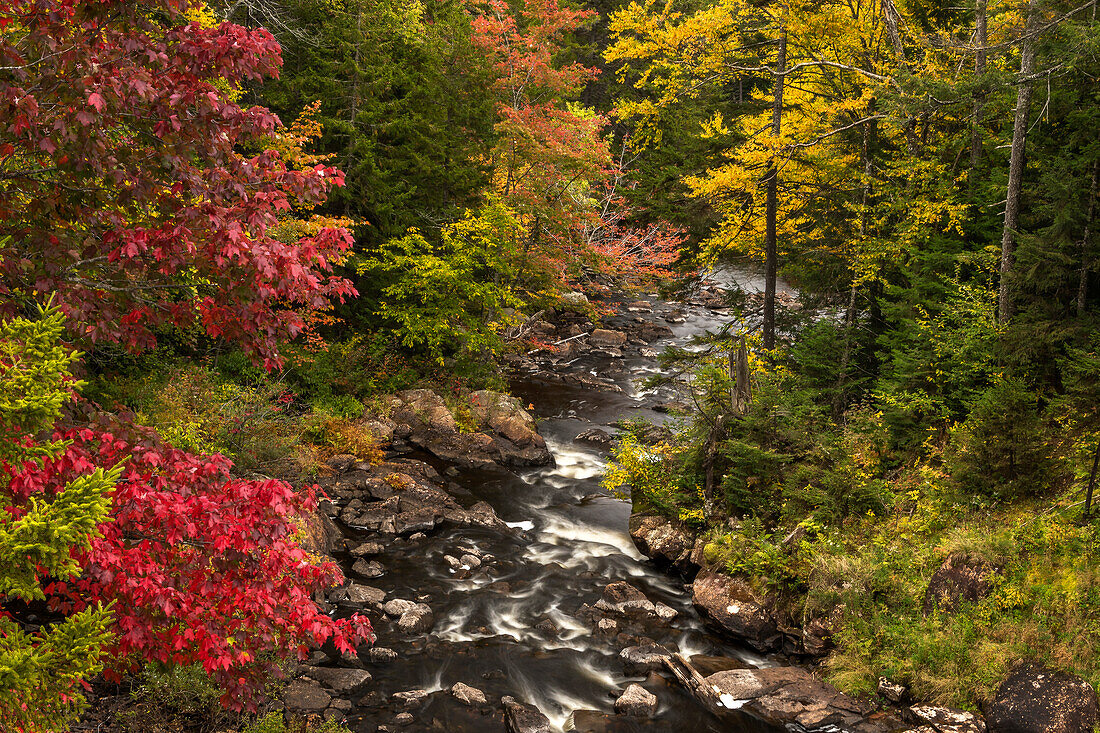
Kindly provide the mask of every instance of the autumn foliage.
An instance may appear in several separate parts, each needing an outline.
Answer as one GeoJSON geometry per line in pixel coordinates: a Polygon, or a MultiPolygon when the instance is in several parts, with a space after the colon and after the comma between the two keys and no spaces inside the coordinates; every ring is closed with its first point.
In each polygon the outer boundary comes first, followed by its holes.
{"type": "Polygon", "coordinates": [[[279,153],[268,148],[252,155],[240,152],[277,132],[279,120],[264,107],[243,108],[234,101],[241,86],[278,75],[281,48],[268,31],[224,23],[211,27],[187,21],[183,13],[198,4],[183,0],[13,0],[0,10],[0,232],[12,236],[0,264],[0,299],[11,305],[57,291],[62,310],[90,342],[118,341],[135,350],[154,345],[157,325],[172,324],[239,341],[271,367],[279,362],[277,341],[294,336],[302,325],[295,307],[322,308],[355,292],[348,281],[329,272],[352,244],[348,230],[328,226],[282,241],[271,230],[293,203],[316,203],[344,180],[340,170],[321,163],[302,169],[287,166],[279,153]]]}
{"type": "Polygon", "coordinates": [[[313,490],[296,491],[284,482],[273,480],[240,480],[230,477],[230,462],[221,455],[199,456],[167,446],[152,430],[130,427],[114,419],[93,417],[90,423],[57,431],[54,439],[72,442],[63,454],[43,461],[0,466],[18,517],[31,500],[50,501],[62,486],[103,466],[124,466],[112,496],[110,521],[98,528],[102,534],[74,556],[85,571],[78,579],[54,582],[45,588],[51,608],[69,615],[97,603],[112,604],[114,639],[107,646],[107,675],[116,679],[152,661],[182,665],[199,663],[224,692],[224,702],[232,708],[254,707],[265,681],[277,670],[282,658],[305,655],[331,638],[342,652],[373,638],[365,617],[336,621],[319,611],[311,595],[342,580],[338,567],[308,554],[298,543],[299,519],[317,506],[313,490]]]}

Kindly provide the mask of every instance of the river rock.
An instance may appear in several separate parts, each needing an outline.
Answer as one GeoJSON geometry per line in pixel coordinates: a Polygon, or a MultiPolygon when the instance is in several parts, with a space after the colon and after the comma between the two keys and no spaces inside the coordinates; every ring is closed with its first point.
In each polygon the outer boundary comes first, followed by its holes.
{"type": "Polygon", "coordinates": [[[295,680],[283,692],[283,702],[286,708],[292,712],[311,713],[318,713],[327,708],[333,697],[317,683],[304,680],[295,680]]]}
{"type": "Polygon", "coordinates": [[[987,720],[991,733],[1090,733],[1100,720],[1097,693],[1089,683],[1076,676],[1051,670],[1035,663],[1025,663],[1016,669],[1000,686],[987,710],[987,720]]]}
{"type": "Polygon", "coordinates": [[[627,335],[622,332],[604,329],[596,329],[589,335],[589,342],[592,346],[599,347],[620,347],[626,344],[627,340],[627,335]]]}
{"type": "Polygon", "coordinates": [[[903,728],[901,721],[889,716],[875,716],[874,706],[843,694],[828,684],[815,680],[806,670],[792,667],[727,670],[705,677],[706,682],[719,697],[721,706],[731,709],[743,709],[773,725],[789,728],[793,724],[806,729],[831,728],[852,731],[888,731],[903,728]]]}
{"type": "Polygon", "coordinates": [[[338,473],[342,473],[347,471],[359,461],[359,457],[349,454],[338,454],[328,459],[325,463],[328,468],[338,473]]]}
{"type": "Polygon", "coordinates": [[[407,634],[422,633],[431,629],[434,624],[434,615],[430,607],[421,603],[416,605],[402,614],[398,621],[398,628],[403,632],[407,634]]]}
{"type": "Polygon", "coordinates": [[[362,557],[354,563],[351,569],[353,573],[365,578],[376,578],[385,574],[385,568],[378,561],[369,561],[362,557]]]}
{"type": "Polygon", "coordinates": [[[703,571],[696,577],[692,586],[693,603],[704,619],[721,632],[762,652],[769,652],[778,649],[782,640],[777,621],[771,609],[758,599],[753,591],[744,580],[711,571],[703,571]]]}
{"type": "Polygon", "coordinates": [[[354,557],[370,557],[380,555],[385,552],[385,548],[382,544],[375,542],[363,542],[351,549],[350,554],[354,557]]]}
{"type": "Polygon", "coordinates": [[[303,669],[305,674],[336,694],[343,696],[350,696],[362,692],[372,680],[370,673],[361,669],[314,667],[303,669]]]}
{"type": "Polygon", "coordinates": [[[909,715],[919,723],[919,727],[912,729],[909,733],[986,733],[986,725],[980,716],[964,711],[942,707],[923,705],[909,708],[909,715]]]}
{"type": "Polygon", "coordinates": [[[629,529],[631,537],[639,551],[663,567],[672,567],[689,579],[693,578],[700,568],[694,549],[696,543],[694,537],[675,525],[668,518],[643,514],[632,514],[629,520],[629,529]]]}
{"type": "Polygon", "coordinates": [[[406,691],[393,693],[390,698],[398,703],[398,704],[407,709],[419,706],[426,700],[430,693],[424,689],[415,689],[406,691]]]}
{"type": "Polygon", "coordinates": [[[386,594],[383,590],[369,586],[353,583],[346,587],[346,600],[351,603],[360,605],[369,604],[380,604],[385,600],[386,594]]]}
{"type": "Polygon", "coordinates": [[[501,699],[505,712],[505,718],[508,729],[511,733],[552,733],[551,724],[547,717],[542,713],[536,707],[518,702],[512,696],[506,696],[501,699]]]}
{"type": "Polygon", "coordinates": [[[367,653],[369,659],[374,663],[388,663],[396,660],[398,656],[394,650],[388,648],[372,646],[367,653]]]}
{"type": "Polygon", "coordinates": [[[342,535],[335,523],[327,514],[319,510],[315,510],[302,516],[301,541],[303,548],[312,553],[320,555],[331,555],[336,544],[342,539],[342,535]]]}
{"type": "Polygon", "coordinates": [[[645,323],[639,327],[637,332],[639,337],[645,342],[650,343],[661,339],[674,337],[673,331],[668,326],[652,323],[645,323]]]}
{"type": "Polygon", "coordinates": [[[487,698],[483,691],[460,682],[458,682],[451,687],[450,691],[453,696],[460,701],[469,706],[481,706],[487,704],[487,698]]]}
{"type": "Polygon", "coordinates": [[[614,708],[617,713],[633,716],[646,718],[653,717],[656,713],[658,705],[657,697],[638,684],[630,684],[619,698],[614,702],[614,708]]]}
{"type": "Polygon", "coordinates": [[[567,310],[577,312],[582,312],[590,307],[590,301],[584,292],[571,292],[563,294],[560,299],[560,306],[562,310],[567,310]]]}
{"type": "Polygon", "coordinates": [[[574,442],[585,443],[609,450],[613,447],[616,441],[615,437],[607,431],[600,428],[591,428],[580,433],[574,438],[574,442]]]}
{"type": "Polygon", "coordinates": [[[946,612],[952,612],[965,602],[975,603],[989,595],[992,590],[991,580],[998,572],[996,567],[984,561],[969,558],[962,554],[956,553],[949,556],[935,573],[931,579],[924,595],[923,611],[926,616],[936,608],[946,612]]]}
{"type": "Polygon", "coordinates": [[[416,606],[415,602],[404,599],[398,599],[394,598],[382,605],[382,610],[388,616],[395,617],[399,617],[416,606]]]}
{"type": "Polygon", "coordinates": [[[595,604],[596,608],[607,613],[617,614],[629,617],[644,617],[656,615],[654,603],[646,597],[643,592],[623,581],[616,581],[605,586],[601,599],[595,604]]]}
{"type": "Polygon", "coordinates": [[[671,657],[671,652],[663,646],[656,644],[646,644],[623,648],[618,656],[623,663],[626,674],[632,676],[645,674],[651,671],[659,670],[664,667],[664,660],[671,657]]]}

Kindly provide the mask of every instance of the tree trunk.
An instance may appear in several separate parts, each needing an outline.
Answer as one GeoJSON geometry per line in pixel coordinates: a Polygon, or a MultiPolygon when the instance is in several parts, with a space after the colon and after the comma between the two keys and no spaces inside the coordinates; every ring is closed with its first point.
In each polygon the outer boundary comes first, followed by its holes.
{"type": "Polygon", "coordinates": [[[1097,475],[1097,471],[1100,466],[1100,442],[1098,442],[1094,455],[1094,459],[1090,473],[1089,483],[1087,487],[1084,511],[1084,517],[1088,520],[1091,510],[1091,506],[1097,475]]]}
{"type": "Polygon", "coordinates": [[[1100,177],[1100,160],[1096,160],[1093,167],[1086,221],[1081,244],[1081,268],[1076,303],[1076,309],[1078,317],[1084,316],[1087,298],[1088,282],[1091,266],[1091,234],[1093,226],[1098,190],[1098,177],[1100,177]]]}
{"type": "MultiPolygon", "coordinates": [[[[986,71],[987,15],[987,0],[975,0],[975,7],[976,14],[975,23],[975,43],[976,49],[974,67],[975,78],[980,78],[986,71]]],[[[982,131],[981,126],[986,98],[985,91],[975,91],[971,141],[971,149],[970,180],[972,187],[976,171],[980,164],[982,153],[982,131]]]]}
{"type": "MultiPolygon", "coordinates": [[[[777,161],[773,159],[768,175],[766,217],[765,264],[765,281],[763,325],[763,347],[768,350],[775,348],[775,302],[777,271],[777,222],[778,168],[777,161]]],[[[787,34],[784,26],[780,34],[774,78],[774,88],[772,130],[773,135],[779,137],[781,130],[783,94],[786,64],[786,50],[787,34]]]]}
{"type": "Polygon", "coordinates": [[[1030,0],[1024,38],[1021,43],[1021,64],[1010,156],[1005,213],[1000,262],[1000,278],[998,298],[998,323],[1003,325],[1009,321],[1013,312],[1013,298],[1009,288],[1014,265],[1022,180],[1025,169],[1025,153],[1032,88],[1032,77],[1035,65],[1035,43],[1031,35],[1037,24],[1038,14],[1038,0],[1030,0]]]}

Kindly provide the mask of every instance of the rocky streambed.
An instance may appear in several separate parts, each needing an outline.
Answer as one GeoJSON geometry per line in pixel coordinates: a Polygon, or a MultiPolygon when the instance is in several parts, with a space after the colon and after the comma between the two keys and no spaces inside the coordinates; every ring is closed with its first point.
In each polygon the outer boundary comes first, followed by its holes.
{"type": "MultiPolygon", "coordinates": [[[[643,418],[659,425],[680,396],[673,391],[642,391],[640,379],[657,371],[656,354],[726,320],[720,283],[713,283],[684,303],[610,297],[615,312],[594,324],[583,295],[524,327],[543,347],[514,359],[513,397],[488,391],[476,393],[462,406],[427,389],[396,394],[370,425],[388,449],[381,463],[338,455],[322,484],[331,499],[315,519],[316,547],[339,560],[349,581],[318,601],[334,614],[366,613],[379,639],[352,657],[324,648],[298,669],[280,704],[294,712],[335,716],[356,731],[544,732],[847,730],[873,732],[902,730],[984,732],[982,718],[939,708],[901,706],[905,693],[881,688],[879,700],[858,700],[842,694],[791,662],[828,648],[828,622],[804,629],[785,629],[750,590],[704,569],[700,543],[665,520],[631,515],[631,507],[599,487],[607,448],[619,419],[643,418]],[[887,711],[877,709],[882,700],[900,703],[887,711]]],[[[741,274],[742,285],[756,290],[752,277],[741,274]]]]}

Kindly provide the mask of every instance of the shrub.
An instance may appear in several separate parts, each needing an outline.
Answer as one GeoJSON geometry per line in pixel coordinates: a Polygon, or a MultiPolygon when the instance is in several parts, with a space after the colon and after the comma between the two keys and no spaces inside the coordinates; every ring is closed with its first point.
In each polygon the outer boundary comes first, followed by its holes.
{"type": "Polygon", "coordinates": [[[1018,380],[1007,377],[982,393],[975,403],[968,418],[955,432],[950,460],[953,474],[961,486],[985,496],[1008,498],[1041,495],[1062,480],[1066,468],[1054,456],[1045,439],[1044,424],[1039,411],[1036,397],[1018,380]]]}
{"type": "MultiPolygon", "coordinates": [[[[64,329],[63,317],[56,308],[40,309],[37,320],[18,318],[0,324],[0,718],[8,731],[33,733],[44,730],[65,730],[83,705],[80,683],[101,669],[103,645],[108,642],[110,614],[102,603],[93,601],[75,613],[40,628],[30,627],[19,619],[19,609],[46,599],[48,582],[67,583],[81,574],[83,554],[98,537],[100,523],[107,518],[111,489],[119,477],[120,469],[104,470],[90,460],[45,490],[27,491],[22,481],[37,471],[40,463],[60,460],[66,452],[67,441],[38,442],[32,436],[51,427],[78,383],[71,381],[70,368],[79,355],[59,345],[64,329]]],[[[112,466],[118,460],[107,458],[103,463],[112,466]]]]}

